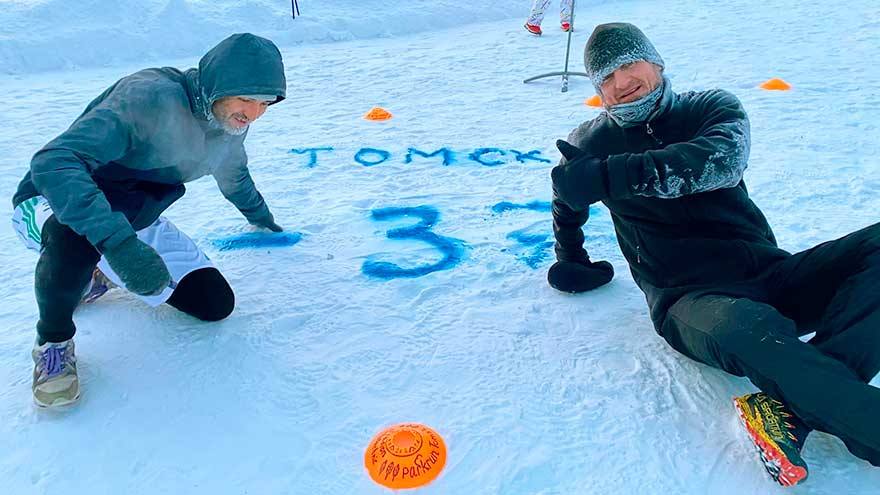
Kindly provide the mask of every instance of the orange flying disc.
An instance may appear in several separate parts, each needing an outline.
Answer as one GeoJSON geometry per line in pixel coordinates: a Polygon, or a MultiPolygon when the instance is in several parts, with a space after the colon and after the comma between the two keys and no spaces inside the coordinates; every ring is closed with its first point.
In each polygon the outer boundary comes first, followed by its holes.
{"type": "Polygon", "coordinates": [[[791,85],[785,81],[781,79],[777,78],[773,78],[761,84],[760,87],[766,90],[777,90],[786,91],[791,89],[791,85]]]}
{"type": "Polygon", "coordinates": [[[367,120],[380,121],[388,120],[392,118],[392,114],[386,110],[380,107],[374,107],[363,117],[367,120]]]}
{"type": "Polygon", "coordinates": [[[445,443],[438,433],[425,425],[410,423],[393,425],[381,431],[373,438],[365,453],[364,462],[371,479],[381,485],[391,489],[406,489],[422,487],[435,480],[444,468],[447,456],[445,443]]]}

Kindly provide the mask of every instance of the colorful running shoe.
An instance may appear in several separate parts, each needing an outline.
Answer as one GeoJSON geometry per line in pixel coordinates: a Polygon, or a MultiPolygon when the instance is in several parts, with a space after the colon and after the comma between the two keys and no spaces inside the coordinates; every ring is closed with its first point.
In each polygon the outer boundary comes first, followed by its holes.
{"type": "Polygon", "coordinates": [[[808,477],[808,468],[800,454],[810,429],[783,404],[764,393],[760,392],[735,398],[734,402],[742,422],[748,434],[758,451],[765,468],[773,479],[783,486],[794,486],[808,477]]]}
{"type": "Polygon", "coordinates": [[[541,36],[542,34],[542,30],[540,25],[538,25],[526,23],[524,26],[527,31],[532,34],[537,36],[541,36]]]}

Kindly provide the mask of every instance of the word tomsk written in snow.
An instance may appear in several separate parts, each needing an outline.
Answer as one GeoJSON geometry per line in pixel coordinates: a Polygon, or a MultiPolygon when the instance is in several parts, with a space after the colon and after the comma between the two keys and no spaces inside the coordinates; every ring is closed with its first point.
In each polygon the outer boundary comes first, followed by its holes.
{"type": "MultiPolygon", "coordinates": [[[[541,150],[532,150],[525,152],[513,149],[505,149],[494,147],[486,147],[478,148],[468,151],[456,151],[446,147],[431,151],[424,151],[417,148],[409,147],[406,152],[396,158],[406,165],[416,161],[423,162],[433,161],[448,166],[462,161],[469,162],[488,167],[495,167],[515,162],[522,163],[551,163],[551,160],[541,156],[541,150]]],[[[382,149],[367,147],[362,147],[353,156],[353,161],[361,166],[370,167],[379,165],[395,160],[394,154],[390,151],[382,149]]],[[[297,148],[289,150],[288,154],[303,155],[308,159],[304,165],[310,169],[318,166],[320,159],[327,158],[336,151],[334,147],[321,147],[297,148]]]]}

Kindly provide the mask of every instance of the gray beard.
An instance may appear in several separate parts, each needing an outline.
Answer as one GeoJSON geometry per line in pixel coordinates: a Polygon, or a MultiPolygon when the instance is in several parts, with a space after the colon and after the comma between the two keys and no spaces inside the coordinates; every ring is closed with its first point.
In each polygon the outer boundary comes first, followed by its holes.
{"type": "Polygon", "coordinates": [[[239,128],[231,126],[225,121],[219,121],[212,111],[208,112],[210,126],[211,125],[214,128],[225,132],[230,135],[237,136],[242,135],[246,133],[249,127],[249,125],[244,126],[239,128]]]}

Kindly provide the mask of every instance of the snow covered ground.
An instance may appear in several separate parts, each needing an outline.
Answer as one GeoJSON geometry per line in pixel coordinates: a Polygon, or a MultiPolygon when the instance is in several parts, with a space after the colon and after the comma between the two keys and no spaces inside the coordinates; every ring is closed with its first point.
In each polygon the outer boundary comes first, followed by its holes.
{"type": "MultiPolygon", "coordinates": [[[[607,211],[598,209],[586,229],[591,256],[614,263],[616,280],[598,291],[576,296],[557,293],[544,282],[551,259],[549,215],[538,202],[549,201],[549,170],[558,157],[552,142],[597,113],[582,103],[593,92],[587,80],[574,79],[569,93],[561,94],[557,80],[523,85],[522,78],[561,68],[566,39],[548,14],[544,38],[528,37],[521,28],[528,2],[477,1],[459,6],[458,23],[442,15],[456,2],[338,1],[338,11],[302,0],[303,30],[277,37],[288,68],[289,97],[254,125],[248,140],[251,169],[279,223],[303,237],[294,247],[220,250],[220,241],[251,230],[209,179],[190,184],[188,194],[166,214],[202,245],[231,281],[238,307],[226,321],[205,325],[165,307],[154,311],[118,290],[78,312],[77,346],[84,393],[80,404],[65,413],[38,411],[30,403],[30,355],[36,311],[31,285],[35,260],[7,228],[0,235],[0,477],[3,494],[142,494],[381,494],[363,470],[363,449],[382,426],[409,421],[426,422],[445,437],[449,460],[441,478],[418,494],[870,494],[880,492],[880,470],[850,455],[836,438],[813,433],[803,453],[812,470],[807,484],[784,491],[769,480],[737,423],[730,397],[753,389],[749,382],[689,361],[668,348],[652,329],[643,300],[617,248],[607,211]],[[427,240],[388,240],[387,231],[429,219],[440,215],[427,240]],[[383,278],[369,269],[376,260],[427,273],[420,276],[383,278]],[[359,118],[377,104],[396,116],[378,124],[359,118]],[[389,4],[387,24],[364,27],[379,16],[378,4],[389,4]],[[428,153],[448,148],[449,166],[441,154],[425,158],[409,148],[428,153]],[[416,26],[406,20],[415,7],[425,13],[416,26]]],[[[880,6],[872,0],[854,0],[839,8],[817,0],[741,1],[641,0],[594,3],[580,1],[572,66],[579,69],[582,47],[595,23],[621,20],[636,23],[655,41],[677,91],[723,87],[739,95],[751,117],[753,145],[746,181],[785,249],[796,251],[877,222],[880,208],[880,71],[873,62],[880,42],[880,6]],[[769,77],[782,77],[795,85],[792,92],[765,92],[755,87],[769,77]]],[[[217,21],[202,31],[165,33],[152,53],[137,45],[114,60],[90,42],[109,25],[177,26],[187,26],[196,12],[205,19],[253,18],[264,7],[279,24],[289,3],[268,1],[218,2],[218,14],[205,2],[79,2],[90,16],[75,17],[76,29],[62,25],[72,2],[0,0],[0,59],[8,64],[0,83],[5,121],[0,130],[0,188],[10,196],[35,150],[67,127],[87,102],[120,76],[148,65],[193,66],[204,49],[232,31],[257,28],[217,21]],[[137,4],[152,13],[165,3],[164,19],[143,14],[137,4]],[[58,68],[106,65],[115,66],[69,71],[58,68]],[[114,4],[133,9],[122,20],[114,4]]]]}
{"type": "MultiPolygon", "coordinates": [[[[521,7],[512,6],[510,0],[481,0],[477,2],[461,2],[457,0],[340,0],[326,1],[298,0],[300,16],[293,20],[290,0],[76,0],[0,0],[0,73],[21,73],[43,70],[117,65],[123,63],[157,62],[170,57],[184,57],[204,52],[229,33],[246,31],[268,37],[283,47],[305,42],[325,42],[393,36],[523,15],[521,7]]],[[[584,4],[598,4],[603,0],[580,0],[584,4]]]]}

